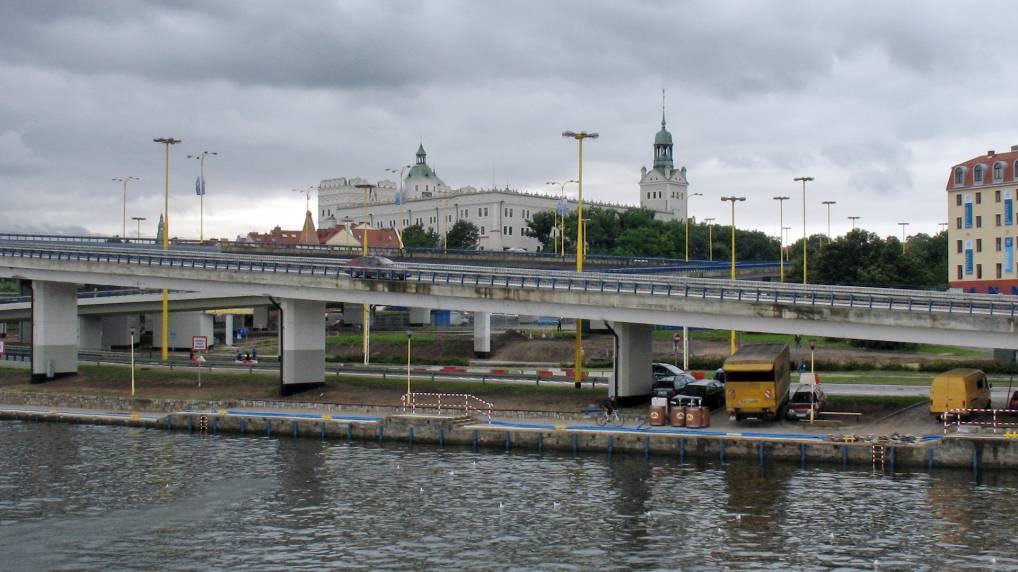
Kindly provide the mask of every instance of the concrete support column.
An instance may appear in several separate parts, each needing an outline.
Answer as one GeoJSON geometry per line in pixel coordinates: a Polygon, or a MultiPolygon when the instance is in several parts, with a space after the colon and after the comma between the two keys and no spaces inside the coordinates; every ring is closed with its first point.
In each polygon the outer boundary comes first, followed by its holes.
{"type": "Polygon", "coordinates": [[[269,308],[266,306],[257,306],[253,308],[252,330],[267,330],[269,323],[269,308]]]}
{"type": "Polygon", "coordinates": [[[281,393],[286,395],[305,390],[323,383],[325,378],[325,303],[316,301],[282,300],[280,304],[282,309],[282,347],[281,356],[282,384],[281,393]]]}
{"type": "Polygon", "coordinates": [[[409,308],[409,321],[410,325],[425,326],[431,325],[431,308],[409,308]]]}
{"type": "Polygon", "coordinates": [[[103,348],[103,332],[102,328],[103,320],[101,316],[80,316],[78,322],[78,347],[83,350],[101,351],[103,348]]]}
{"type": "Polygon", "coordinates": [[[234,316],[231,314],[226,314],[224,317],[225,324],[224,331],[224,344],[229,347],[233,347],[234,323],[234,316]]]}
{"type": "Polygon", "coordinates": [[[33,346],[32,363],[32,382],[37,383],[58,377],[76,374],[78,369],[78,335],[77,286],[73,284],[39,281],[32,281],[32,342],[33,346]]]}
{"type": "Polygon", "coordinates": [[[626,405],[638,403],[647,399],[653,387],[652,362],[652,325],[617,322],[608,323],[616,338],[616,347],[613,379],[609,391],[609,395],[616,397],[620,404],[626,405]]]}
{"type": "Polygon", "coordinates": [[[345,302],[343,304],[343,322],[348,325],[363,325],[363,305],[345,302]]]}
{"type": "Polygon", "coordinates": [[[473,312],[474,332],[474,355],[479,358],[486,359],[491,356],[491,315],[487,312],[473,312]]]}

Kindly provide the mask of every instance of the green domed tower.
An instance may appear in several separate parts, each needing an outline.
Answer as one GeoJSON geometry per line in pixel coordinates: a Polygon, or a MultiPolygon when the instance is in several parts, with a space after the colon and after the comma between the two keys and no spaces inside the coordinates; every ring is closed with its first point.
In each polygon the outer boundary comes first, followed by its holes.
{"type": "Polygon", "coordinates": [[[664,93],[662,93],[662,108],[661,129],[656,133],[653,146],[654,150],[653,168],[649,170],[645,167],[641,169],[640,190],[640,204],[642,208],[653,210],[658,220],[682,220],[687,217],[688,187],[685,167],[674,169],[673,146],[672,134],[666,128],[664,101],[664,93]]]}

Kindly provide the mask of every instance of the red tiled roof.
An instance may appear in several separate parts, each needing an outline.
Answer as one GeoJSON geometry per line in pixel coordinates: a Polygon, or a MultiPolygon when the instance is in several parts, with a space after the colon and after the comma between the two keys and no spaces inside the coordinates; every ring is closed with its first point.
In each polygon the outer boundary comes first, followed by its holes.
{"type": "MultiPolygon", "coordinates": [[[[368,240],[369,247],[392,248],[397,249],[401,246],[398,234],[396,229],[369,229],[368,240]]],[[[363,240],[363,229],[357,228],[353,228],[352,232],[356,240],[359,242],[363,240]]]]}
{"type": "Polygon", "coordinates": [[[946,186],[946,190],[976,186],[983,186],[1013,182],[1015,181],[1015,161],[1018,161],[1018,151],[1008,151],[992,155],[984,154],[955,165],[951,167],[946,186]],[[995,182],[993,176],[993,165],[998,162],[1004,162],[1003,179],[995,182]],[[983,181],[977,185],[974,179],[974,167],[980,164],[984,165],[986,169],[983,175],[983,181]],[[964,182],[960,185],[954,185],[955,171],[959,167],[966,167],[964,182]]]}

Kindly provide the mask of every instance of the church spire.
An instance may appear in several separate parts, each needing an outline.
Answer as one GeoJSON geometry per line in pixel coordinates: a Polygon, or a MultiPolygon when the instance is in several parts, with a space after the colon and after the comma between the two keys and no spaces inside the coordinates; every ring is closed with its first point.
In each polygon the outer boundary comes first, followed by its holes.
{"type": "Polygon", "coordinates": [[[666,127],[665,112],[665,90],[666,89],[662,88],[662,118],[661,125],[663,131],[666,127]]]}
{"type": "Polygon", "coordinates": [[[656,134],[654,144],[654,167],[659,170],[667,176],[673,168],[673,146],[672,137],[666,128],[665,109],[665,90],[662,88],[662,112],[661,127],[660,131],[656,134]]]}

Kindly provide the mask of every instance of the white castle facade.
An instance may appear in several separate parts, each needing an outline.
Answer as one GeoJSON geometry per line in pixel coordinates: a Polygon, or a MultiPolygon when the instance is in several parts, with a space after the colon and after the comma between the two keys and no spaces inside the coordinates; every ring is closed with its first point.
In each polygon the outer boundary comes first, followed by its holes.
{"type": "MultiPolygon", "coordinates": [[[[484,250],[540,250],[541,243],[528,233],[528,221],[538,212],[556,210],[574,212],[578,206],[575,199],[561,199],[557,196],[507,189],[450,188],[427,163],[425,150],[421,144],[416,155],[416,162],[407,173],[402,185],[402,197],[396,181],[384,180],[372,183],[360,178],[336,178],[322,180],[319,186],[317,216],[318,228],[327,229],[348,221],[362,222],[365,215],[365,185],[371,185],[367,190],[367,221],[372,227],[401,229],[417,224],[443,235],[458,221],[465,220],[477,226],[480,232],[479,247],[484,250]]],[[[683,220],[687,215],[688,187],[685,168],[673,169],[672,140],[662,115],[662,127],[655,137],[653,166],[652,170],[641,169],[639,206],[655,211],[655,218],[662,220],[683,220]]],[[[625,211],[636,207],[585,200],[583,205],[625,211]]]]}

